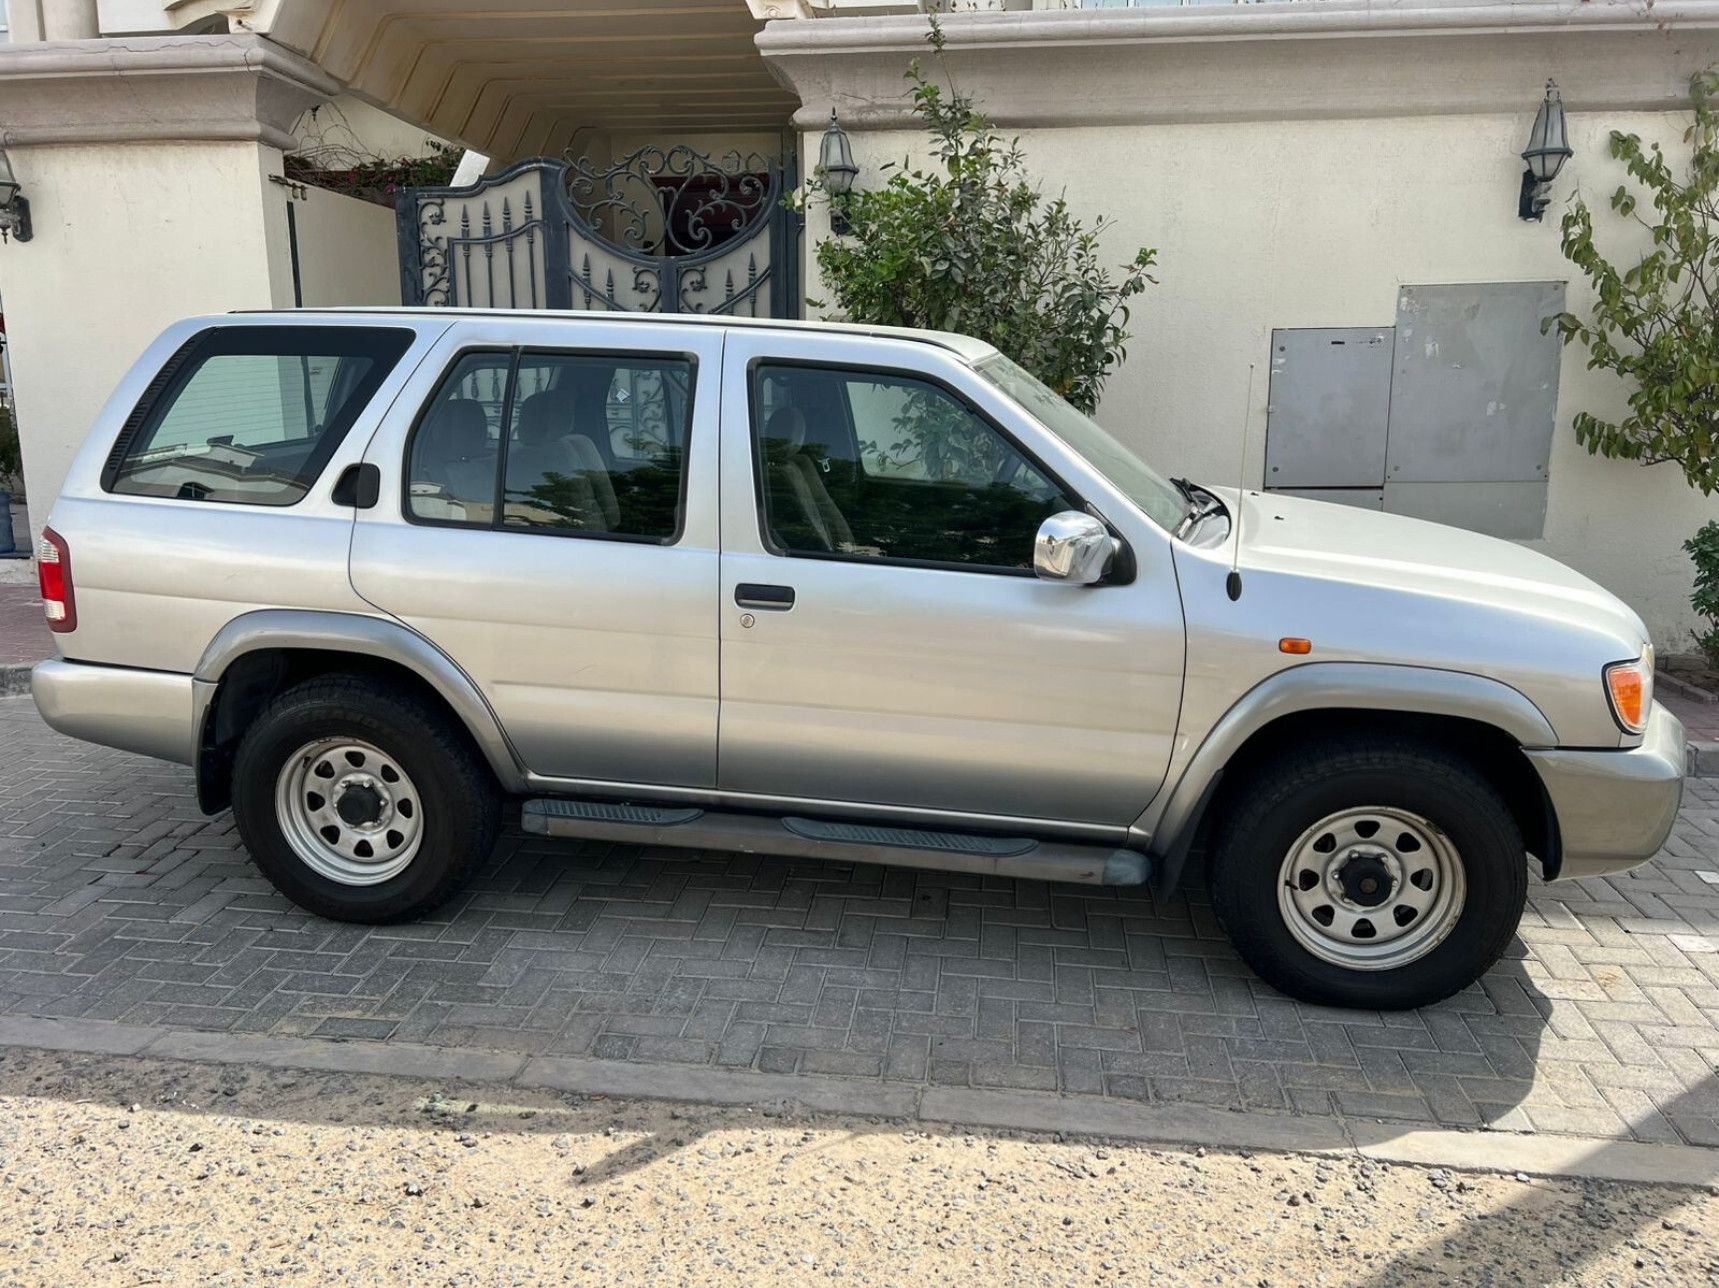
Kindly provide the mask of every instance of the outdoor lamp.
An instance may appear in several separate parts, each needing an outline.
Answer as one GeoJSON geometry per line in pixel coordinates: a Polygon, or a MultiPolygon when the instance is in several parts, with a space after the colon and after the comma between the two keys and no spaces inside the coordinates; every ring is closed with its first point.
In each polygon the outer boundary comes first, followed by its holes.
{"type": "Polygon", "coordinates": [[[1523,220],[1539,222],[1549,201],[1548,189],[1573,151],[1568,145],[1565,113],[1558,89],[1553,81],[1548,80],[1545,95],[1535,119],[1527,147],[1520,156],[1527,163],[1522,179],[1518,213],[1523,220]]]}
{"type": "Polygon", "coordinates": [[[21,186],[14,176],[9,159],[4,150],[0,148],[0,240],[9,240],[14,234],[21,243],[32,239],[29,201],[21,194],[21,186]]]}
{"type": "Polygon", "coordinates": [[[831,202],[831,230],[836,236],[846,235],[848,224],[843,208],[846,197],[852,192],[859,170],[854,160],[849,137],[839,124],[836,109],[832,107],[829,124],[821,140],[819,169],[831,202]]]}

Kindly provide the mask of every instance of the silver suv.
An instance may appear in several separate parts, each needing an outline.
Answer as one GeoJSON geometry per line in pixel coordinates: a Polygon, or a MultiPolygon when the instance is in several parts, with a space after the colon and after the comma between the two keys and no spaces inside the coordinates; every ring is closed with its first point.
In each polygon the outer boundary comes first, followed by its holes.
{"type": "Polygon", "coordinates": [[[1638,616],[1594,583],[1527,549],[1448,528],[1344,507],[1167,480],[1015,363],[961,335],[687,317],[389,310],[237,315],[189,320],[167,330],[119,386],[72,468],[39,549],[43,596],[63,657],[36,668],[33,694],[45,720],[66,734],[191,765],[204,810],[231,808],[255,862],[287,896],[320,915],[370,923],[416,917],[446,900],[493,847],[505,798],[533,833],[1170,891],[1202,850],[1214,910],[1244,959],[1275,987],[1302,999],[1385,1009],[1430,1002],[1469,985],[1502,954],[1523,910],[1530,856],[1549,880],[1616,872],[1652,856],[1670,832],[1686,756],[1679,722],[1652,701],[1653,652],[1638,616]]]}

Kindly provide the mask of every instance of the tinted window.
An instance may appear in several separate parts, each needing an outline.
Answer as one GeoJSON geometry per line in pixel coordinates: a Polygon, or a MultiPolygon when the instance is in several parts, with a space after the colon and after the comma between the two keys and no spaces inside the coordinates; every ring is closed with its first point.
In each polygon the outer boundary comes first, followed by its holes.
{"type": "Polygon", "coordinates": [[[104,484],[116,493],[277,506],[291,505],[306,494],[353,423],[412,340],[412,332],[397,328],[309,327],[222,327],[203,333],[176,357],[173,372],[157,396],[138,407],[110,457],[104,484]]]}
{"type": "Polygon", "coordinates": [[[483,352],[464,355],[445,378],[422,415],[412,439],[408,467],[407,510],[411,516],[422,519],[490,526],[494,518],[500,431],[513,359],[510,353],[483,352]]]}
{"type": "Polygon", "coordinates": [[[594,355],[529,351],[519,354],[468,354],[451,372],[426,409],[414,439],[408,465],[410,515],[421,519],[559,532],[602,534],[665,541],[674,538],[680,525],[684,453],[690,423],[693,365],[690,360],[649,355],[594,355]],[[495,515],[497,477],[503,480],[501,514],[495,515]]]}
{"type": "Polygon", "coordinates": [[[1031,568],[1033,540],[1040,522],[1051,514],[1079,506],[977,412],[947,390],[911,377],[764,365],[755,371],[753,404],[766,530],[776,548],[792,553],[828,554],[1014,569],[1031,568]]]}

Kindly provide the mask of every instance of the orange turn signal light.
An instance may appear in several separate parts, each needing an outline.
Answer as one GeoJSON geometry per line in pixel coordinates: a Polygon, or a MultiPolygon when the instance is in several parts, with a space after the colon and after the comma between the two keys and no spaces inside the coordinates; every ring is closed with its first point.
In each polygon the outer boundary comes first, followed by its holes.
{"type": "Polygon", "coordinates": [[[1615,663],[1605,668],[1604,677],[1613,712],[1619,723],[1630,733],[1642,733],[1646,728],[1650,689],[1650,665],[1644,658],[1636,661],[1615,663]]]}
{"type": "Polygon", "coordinates": [[[1290,655],[1306,655],[1312,652],[1312,643],[1308,639],[1296,637],[1284,637],[1279,640],[1278,645],[1280,652],[1290,655]]]}

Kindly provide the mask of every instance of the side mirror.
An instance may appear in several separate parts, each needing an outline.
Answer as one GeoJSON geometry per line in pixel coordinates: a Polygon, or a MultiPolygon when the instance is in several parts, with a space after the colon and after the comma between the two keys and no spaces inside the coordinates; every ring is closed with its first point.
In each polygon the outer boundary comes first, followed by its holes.
{"type": "Polygon", "coordinates": [[[1089,514],[1070,510],[1051,515],[1039,526],[1034,545],[1034,571],[1040,579],[1076,585],[1093,585],[1104,577],[1122,548],[1120,541],[1110,533],[1103,523],[1089,514]]]}

